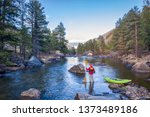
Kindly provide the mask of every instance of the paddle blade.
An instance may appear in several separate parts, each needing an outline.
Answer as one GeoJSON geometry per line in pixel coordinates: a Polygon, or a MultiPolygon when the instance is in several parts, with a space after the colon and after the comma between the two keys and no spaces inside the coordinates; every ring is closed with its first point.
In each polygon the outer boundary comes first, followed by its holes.
{"type": "Polygon", "coordinates": [[[86,60],[84,62],[86,66],[88,63],[88,61],[86,60]]]}
{"type": "Polygon", "coordinates": [[[86,81],[86,77],[84,77],[83,82],[84,84],[86,81]]]}

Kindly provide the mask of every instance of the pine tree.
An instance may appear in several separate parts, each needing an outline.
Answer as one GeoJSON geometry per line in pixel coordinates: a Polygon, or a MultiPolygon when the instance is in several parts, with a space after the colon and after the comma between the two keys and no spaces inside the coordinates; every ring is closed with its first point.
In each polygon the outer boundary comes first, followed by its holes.
{"type": "Polygon", "coordinates": [[[28,4],[28,19],[29,27],[31,31],[32,43],[32,54],[35,56],[37,56],[40,50],[42,50],[43,41],[45,41],[45,34],[47,37],[48,31],[47,26],[48,22],[46,21],[46,17],[44,13],[44,7],[42,7],[40,2],[37,0],[30,0],[28,4]]]}
{"type": "Polygon", "coordinates": [[[145,3],[145,5],[142,11],[141,15],[141,19],[142,21],[141,20],[142,24],[142,36],[144,40],[146,46],[150,51],[150,1],[148,0],[146,0],[145,3]]]}
{"type": "Polygon", "coordinates": [[[140,29],[139,31],[140,25],[140,12],[137,7],[135,7],[129,11],[127,15],[127,19],[128,33],[129,40],[126,41],[133,40],[133,44],[136,46],[133,46],[135,51],[135,55],[138,56],[138,41],[140,38],[139,39],[140,35],[139,36],[140,32],[140,29]]]}
{"type": "Polygon", "coordinates": [[[84,54],[85,50],[85,45],[81,43],[79,43],[77,49],[77,54],[82,55],[84,54]]]}
{"type": "Polygon", "coordinates": [[[18,15],[19,8],[18,10],[19,5],[19,1],[17,0],[0,0],[0,50],[3,50],[6,43],[12,42],[16,42],[17,41],[16,39],[18,38],[14,37],[17,35],[17,28],[16,26],[18,22],[17,23],[17,18],[19,14],[18,15]]]}
{"type": "Polygon", "coordinates": [[[65,38],[66,33],[65,30],[64,26],[62,22],[60,22],[60,23],[53,31],[52,38],[55,45],[56,47],[57,45],[56,49],[62,51],[60,52],[66,53],[67,51],[67,44],[68,42],[65,38]]]}
{"type": "Polygon", "coordinates": [[[120,18],[119,20],[116,24],[116,28],[113,35],[113,42],[112,40],[114,47],[114,49],[121,50],[123,51],[121,52],[125,52],[124,53],[128,51],[133,50],[135,51],[136,56],[138,56],[138,46],[140,41],[141,35],[140,25],[141,26],[140,20],[141,20],[140,16],[140,12],[137,7],[135,7],[133,8],[126,14],[124,16],[121,20],[120,18]]]}
{"type": "Polygon", "coordinates": [[[27,5],[26,0],[20,0],[20,8],[19,6],[20,11],[19,14],[20,14],[18,18],[19,22],[20,36],[19,43],[20,51],[20,55],[23,56],[24,61],[25,60],[27,52],[28,51],[30,50],[31,46],[31,38],[29,34],[29,31],[27,27],[27,5]]]}

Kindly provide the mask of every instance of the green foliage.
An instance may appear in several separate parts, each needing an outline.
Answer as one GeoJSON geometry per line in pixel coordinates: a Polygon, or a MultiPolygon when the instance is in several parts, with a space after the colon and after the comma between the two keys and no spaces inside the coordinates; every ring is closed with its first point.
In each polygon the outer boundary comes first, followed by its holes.
{"type": "Polygon", "coordinates": [[[79,43],[79,44],[77,48],[77,53],[82,55],[83,54],[84,54],[89,51],[91,51],[96,55],[100,54],[104,54],[106,50],[106,47],[103,36],[99,36],[98,38],[94,39],[92,39],[84,43],[85,44],[79,43]]]}
{"type": "Polygon", "coordinates": [[[116,30],[115,28],[112,40],[113,50],[117,50],[126,52],[131,50],[138,51],[136,50],[140,44],[139,43],[141,39],[141,32],[140,27],[141,29],[141,24],[140,20],[141,20],[140,14],[141,14],[137,7],[132,8],[127,14],[126,13],[122,19],[121,18],[117,21],[116,26],[116,30]],[[137,41],[136,39],[137,36],[137,41]]]}
{"type": "Polygon", "coordinates": [[[71,55],[75,55],[76,53],[76,49],[73,47],[67,50],[69,51],[67,53],[71,55]]]}
{"type": "Polygon", "coordinates": [[[150,4],[147,4],[150,3],[149,1],[145,6],[144,6],[141,16],[142,28],[142,36],[145,44],[148,49],[150,50],[150,4]]]}
{"type": "Polygon", "coordinates": [[[3,50],[6,42],[7,44],[9,40],[9,42],[13,39],[14,39],[17,32],[17,18],[19,15],[19,9],[18,7],[20,3],[19,0],[0,0],[0,49],[3,50]]]}
{"type": "Polygon", "coordinates": [[[44,12],[44,8],[41,4],[39,0],[28,0],[30,1],[24,0],[0,0],[0,50],[1,48],[0,57],[0,62],[2,62],[8,64],[12,64],[9,60],[11,53],[7,53],[5,50],[9,49],[6,46],[6,45],[12,49],[13,47],[13,51],[19,55],[25,60],[30,54],[37,56],[39,52],[44,52],[48,53],[52,50],[59,50],[64,53],[68,52],[67,46],[67,41],[65,38],[65,29],[63,25],[63,23],[61,23],[54,29],[52,33],[51,32],[47,27],[48,23],[46,20],[46,16],[44,12]]]}
{"type": "Polygon", "coordinates": [[[28,6],[28,17],[27,17],[29,24],[28,24],[31,31],[32,43],[32,54],[35,56],[37,56],[40,50],[42,50],[42,47],[44,46],[43,42],[44,44],[45,39],[48,34],[48,31],[47,26],[48,22],[46,20],[46,15],[44,13],[44,7],[42,7],[41,3],[37,0],[30,0],[27,6],[28,6]]]}
{"type": "Polygon", "coordinates": [[[66,35],[65,30],[63,23],[62,22],[51,32],[53,33],[49,33],[49,37],[48,41],[49,39],[48,43],[50,48],[48,49],[51,50],[59,50],[64,53],[67,53],[68,49],[67,48],[67,44],[68,42],[65,38],[65,33],[66,35]]]}
{"type": "Polygon", "coordinates": [[[3,51],[5,50],[1,51],[0,52],[0,64],[4,63],[5,64],[8,60],[9,62],[9,60],[11,53],[7,51],[3,51]]]}
{"type": "Polygon", "coordinates": [[[85,49],[84,44],[80,43],[79,42],[77,49],[77,53],[81,55],[84,53],[85,49]]]}

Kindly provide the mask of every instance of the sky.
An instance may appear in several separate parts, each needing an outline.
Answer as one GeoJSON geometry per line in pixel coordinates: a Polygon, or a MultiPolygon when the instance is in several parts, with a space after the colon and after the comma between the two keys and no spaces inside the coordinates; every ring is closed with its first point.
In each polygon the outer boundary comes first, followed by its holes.
{"type": "Polygon", "coordinates": [[[115,28],[115,24],[117,20],[130,10],[132,8],[137,5],[141,10],[143,5],[143,0],[40,0],[42,4],[42,6],[46,8],[44,9],[47,19],[47,21],[49,21],[48,27],[52,30],[61,22],[63,23],[65,28],[66,28],[66,39],[70,42],[84,42],[90,39],[91,39],[95,38],[115,28]]]}

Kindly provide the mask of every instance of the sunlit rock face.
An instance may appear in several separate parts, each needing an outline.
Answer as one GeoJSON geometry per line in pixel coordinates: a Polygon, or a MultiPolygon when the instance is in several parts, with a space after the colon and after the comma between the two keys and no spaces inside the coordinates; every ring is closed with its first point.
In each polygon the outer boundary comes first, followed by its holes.
{"type": "Polygon", "coordinates": [[[83,65],[81,64],[77,64],[79,65],[74,65],[73,67],[69,69],[70,72],[78,74],[85,74],[85,69],[83,65]]]}

